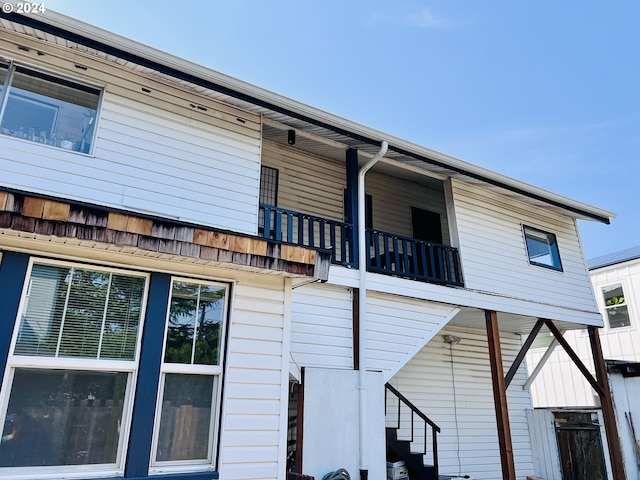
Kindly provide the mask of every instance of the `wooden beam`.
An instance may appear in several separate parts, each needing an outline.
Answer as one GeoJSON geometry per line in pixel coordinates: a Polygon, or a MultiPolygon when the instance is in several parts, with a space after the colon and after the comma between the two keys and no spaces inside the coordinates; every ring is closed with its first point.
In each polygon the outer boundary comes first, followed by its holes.
{"type": "Polygon", "coordinates": [[[594,327],[590,326],[588,329],[590,342],[597,380],[603,393],[599,393],[604,422],[611,465],[613,480],[624,480],[626,479],[619,435],[616,421],[614,408],[609,385],[605,362],[603,357],[598,330],[594,327]]]}
{"type": "Polygon", "coordinates": [[[524,343],[505,377],[505,388],[507,388],[511,382],[520,365],[524,359],[531,345],[542,327],[544,323],[544,320],[538,319],[531,332],[524,343]]]}
{"type": "Polygon", "coordinates": [[[565,350],[566,352],[596,392],[600,397],[604,393],[600,384],[593,376],[575,352],[565,339],[562,334],[557,328],[553,322],[549,320],[545,320],[545,323],[556,339],[565,350]]]}
{"type": "Polygon", "coordinates": [[[515,467],[509,421],[506,387],[504,376],[497,315],[496,311],[485,311],[486,325],[489,349],[489,357],[491,369],[497,425],[503,480],[516,480],[515,467]]]}

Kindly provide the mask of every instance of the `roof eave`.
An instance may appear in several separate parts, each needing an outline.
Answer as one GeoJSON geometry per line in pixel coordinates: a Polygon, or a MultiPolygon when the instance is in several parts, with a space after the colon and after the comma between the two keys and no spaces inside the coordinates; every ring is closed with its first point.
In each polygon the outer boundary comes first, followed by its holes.
{"type": "Polygon", "coordinates": [[[464,161],[348,120],[229,76],[216,71],[61,14],[48,10],[43,14],[34,15],[0,14],[7,20],[22,24],[133,62],[172,76],[228,95],[234,98],[254,104],[345,136],[373,146],[379,146],[382,140],[386,140],[391,150],[487,183],[560,208],[572,213],[578,218],[588,219],[609,224],[616,214],[548,191],[464,161]]]}

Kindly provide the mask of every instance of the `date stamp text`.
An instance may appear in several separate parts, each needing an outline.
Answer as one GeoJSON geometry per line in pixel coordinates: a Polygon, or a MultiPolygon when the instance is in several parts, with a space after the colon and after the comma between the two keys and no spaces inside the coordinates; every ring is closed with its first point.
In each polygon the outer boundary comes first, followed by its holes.
{"type": "Polygon", "coordinates": [[[9,13],[28,14],[37,14],[46,12],[46,9],[44,3],[26,2],[20,2],[12,3],[4,2],[1,7],[2,13],[11,14],[9,13]]]}

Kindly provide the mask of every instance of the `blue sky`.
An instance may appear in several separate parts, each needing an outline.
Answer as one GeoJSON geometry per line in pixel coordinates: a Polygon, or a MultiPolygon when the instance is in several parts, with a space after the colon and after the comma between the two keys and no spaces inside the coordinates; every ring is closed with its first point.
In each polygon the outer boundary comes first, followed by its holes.
{"type": "Polygon", "coordinates": [[[46,7],[349,119],[581,201],[616,212],[619,216],[608,226],[591,222],[579,222],[586,255],[590,258],[640,244],[638,223],[640,158],[640,4],[637,0],[562,2],[543,0],[442,0],[438,1],[370,0],[273,0],[127,1],[45,0],[46,7]]]}

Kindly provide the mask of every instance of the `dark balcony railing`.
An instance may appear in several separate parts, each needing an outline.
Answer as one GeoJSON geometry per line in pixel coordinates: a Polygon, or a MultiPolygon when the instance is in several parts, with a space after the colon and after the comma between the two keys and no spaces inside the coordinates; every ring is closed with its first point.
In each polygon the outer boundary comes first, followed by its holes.
{"type": "Polygon", "coordinates": [[[373,229],[366,229],[366,245],[368,245],[367,266],[368,271],[401,276],[432,283],[459,286],[463,286],[458,250],[453,247],[419,240],[373,229]]]}
{"type": "MultiPolygon", "coordinates": [[[[458,250],[453,247],[423,241],[368,228],[366,232],[367,258],[367,271],[404,277],[426,282],[457,286],[463,286],[458,250]]],[[[351,224],[267,205],[261,203],[259,211],[259,232],[262,237],[294,245],[332,250],[332,263],[352,267],[356,265],[356,259],[354,245],[354,230],[351,224]]]]}
{"type": "Polygon", "coordinates": [[[353,244],[353,229],[350,224],[267,205],[261,203],[259,211],[259,217],[260,235],[266,238],[300,246],[325,249],[332,249],[332,263],[351,267],[355,264],[353,244]]]}

